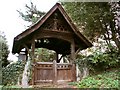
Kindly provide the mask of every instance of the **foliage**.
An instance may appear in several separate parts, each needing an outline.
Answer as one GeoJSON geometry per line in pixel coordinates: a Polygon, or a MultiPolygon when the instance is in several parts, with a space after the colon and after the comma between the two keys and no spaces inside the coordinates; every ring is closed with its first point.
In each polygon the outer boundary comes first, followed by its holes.
{"type": "Polygon", "coordinates": [[[22,74],[24,69],[25,63],[24,61],[19,61],[15,62],[11,64],[10,64],[6,67],[2,68],[2,76],[3,74],[2,79],[2,84],[5,85],[16,85],[18,80],[18,77],[22,74]]]}
{"type": "Polygon", "coordinates": [[[97,50],[94,52],[92,53],[94,54],[87,56],[83,56],[80,60],[80,58],[76,60],[76,62],[79,66],[80,70],[81,69],[84,67],[88,67],[92,74],[93,71],[94,72],[99,71],[103,71],[110,68],[119,67],[120,61],[120,56],[119,52],[115,51],[111,52],[106,52],[108,51],[104,52],[104,53],[97,50]]]}
{"type": "Polygon", "coordinates": [[[53,51],[48,50],[48,49],[43,48],[40,48],[36,49],[36,54],[35,52],[36,56],[36,61],[44,61],[45,62],[54,60],[55,57],[54,56],[55,52],[53,51]]]}
{"type": "Polygon", "coordinates": [[[117,23],[118,21],[117,12],[120,12],[118,11],[119,5],[116,1],[115,6],[114,3],[102,2],[103,3],[97,2],[69,2],[65,3],[64,1],[63,5],[75,23],[76,23],[80,30],[84,34],[91,40],[93,41],[97,41],[98,36],[99,37],[105,39],[109,47],[109,43],[110,45],[113,40],[120,51],[120,35],[119,31],[120,29],[118,29],[119,27],[117,23]],[[114,20],[117,19],[117,21],[114,20]]]}
{"type": "Polygon", "coordinates": [[[4,67],[8,65],[9,63],[9,61],[7,60],[9,52],[7,43],[6,38],[4,34],[5,33],[0,32],[0,55],[2,56],[0,56],[2,63],[2,67],[4,67]]]}
{"type": "Polygon", "coordinates": [[[82,72],[84,67],[86,67],[90,69],[90,65],[88,61],[85,57],[86,56],[81,55],[80,57],[76,59],[75,63],[77,64],[80,71],[82,72]]]}
{"type": "Polygon", "coordinates": [[[40,12],[42,11],[37,10],[36,6],[31,2],[30,3],[30,7],[27,3],[25,6],[26,10],[24,14],[21,10],[17,10],[24,21],[27,21],[32,23],[33,24],[34,23],[41,17],[46,13],[44,12],[40,12]]]}
{"type": "Polygon", "coordinates": [[[102,73],[97,75],[93,75],[85,78],[78,83],[77,84],[78,87],[81,88],[119,88],[119,83],[118,78],[119,80],[119,73],[118,75],[119,71],[120,70],[116,70],[112,71],[104,72],[102,73]]]}
{"type": "Polygon", "coordinates": [[[120,57],[119,53],[114,51],[115,52],[108,52],[102,53],[97,51],[95,52],[94,53],[94,54],[86,58],[87,59],[88,59],[91,64],[92,67],[97,70],[104,70],[108,68],[117,67],[118,67],[118,66],[120,63],[120,57]]]}

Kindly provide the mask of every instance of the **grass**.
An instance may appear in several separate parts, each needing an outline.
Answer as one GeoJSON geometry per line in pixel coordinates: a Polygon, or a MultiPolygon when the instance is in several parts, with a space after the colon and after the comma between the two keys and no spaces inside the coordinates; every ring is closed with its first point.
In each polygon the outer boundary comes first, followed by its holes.
{"type": "Polygon", "coordinates": [[[21,87],[16,85],[6,86],[0,85],[0,90],[5,90],[12,89],[12,88],[17,90],[18,89],[22,88],[21,87]]]}
{"type": "MultiPolygon", "coordinates": [[[[9,85],[6,86],[0,85],[0,90],[10,90],[8,89],[13,90],[11,89],[15,90],[13,89],[17,90],[21,90],[24,89],[20,86],[16,85],[12,85],[8,86],[9,85]]],[[[34,87],[30,86],[29,87],[28,89],[32,89],[34,87]]]]}

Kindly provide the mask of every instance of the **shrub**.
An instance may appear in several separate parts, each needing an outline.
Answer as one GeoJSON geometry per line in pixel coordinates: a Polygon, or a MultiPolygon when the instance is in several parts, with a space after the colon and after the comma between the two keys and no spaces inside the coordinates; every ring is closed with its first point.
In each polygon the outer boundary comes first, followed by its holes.
{"type": "Polygon", "coordinates": [[[97,50],[98,51],[93,52],[93,54],[88,56],[83,56],[82,58],[78,58],[76,61],[76,62],[79,66],[79,68],[86,67],[88,67],[90,71],[94,72],[97,71],[103,71],[107,69],[112,68],[119,67],[120,63],[120,55],[117,51],[107,52],[107,51],[104,53],[97,50]]]}
{"type": "Polygon", "coordinates": [[[101,74],[96,75],[92,76],[94,75],[85,78],[81,81],[78,83],[77,84],[78,87],[81,88],[119,88],[119,80],[118,82],[119,78],[119,73],[118,75],[119,70],[115,70],[113,73],[113,71],[109,72],[104,72],[101,74]]]}
{"type": "Polygon", "coordinates": [[[16,85],[17,83],[18,77],[22,74],[24,69],[25,63],[24,61],[18,61],[15,63],[10,64],[6,67],[3,67],[2,70],[2,84],[5,85],[16,85]]]}

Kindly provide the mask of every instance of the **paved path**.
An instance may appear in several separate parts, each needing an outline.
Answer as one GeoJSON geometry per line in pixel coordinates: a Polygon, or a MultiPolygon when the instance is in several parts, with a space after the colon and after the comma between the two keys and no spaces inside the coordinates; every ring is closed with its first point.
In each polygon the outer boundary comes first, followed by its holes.
{"type": "Polygon", "coordinates": [[[78,88],[76,86],[70,85],[67,83],[64,83],[60,84],[55,84],[57,85],[49,84],[44,84],[36,85],[33,87],[38,88],[78,88]]]}

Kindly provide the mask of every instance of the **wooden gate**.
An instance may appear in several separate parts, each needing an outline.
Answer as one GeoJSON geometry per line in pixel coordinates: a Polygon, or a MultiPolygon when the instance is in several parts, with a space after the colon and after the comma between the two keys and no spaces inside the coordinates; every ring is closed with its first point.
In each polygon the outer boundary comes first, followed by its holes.
{"type": "Polygon", "coordinates": [[[56,63],[56,61],[52,61],[54,62],[36,62],[35,66],[34,67],[34,79],[33,77],[34,81],[33,79],[34,85],[36,85],[42,83],[52,83],[56,84],[57,83],[64,82],[68,81],[66,82],[72,81],[73,77],[73,76],[72,72],[73,73],[72,69],[73,71],[72,64],[66,63],[56,63]]]}

